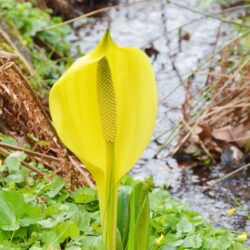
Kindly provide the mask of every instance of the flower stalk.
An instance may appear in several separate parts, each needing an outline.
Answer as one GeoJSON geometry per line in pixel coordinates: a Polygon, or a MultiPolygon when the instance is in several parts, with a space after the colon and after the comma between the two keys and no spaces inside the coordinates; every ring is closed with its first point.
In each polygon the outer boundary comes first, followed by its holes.
{"type": "Polygon", "coordinates": [[[118,191],[118,187],[115,183],[114,178],[115,165],[114,154],[114,150],[115,150],[113,142],[106,142],[107,165],[107,167],[109,170],[107,174],[107,179],[106,200],[107,202],[104,216],[103,229],[103,238],[106,249],[115,250],[116,248],[116,235],[117,213],[117,205],[118,191]]]}

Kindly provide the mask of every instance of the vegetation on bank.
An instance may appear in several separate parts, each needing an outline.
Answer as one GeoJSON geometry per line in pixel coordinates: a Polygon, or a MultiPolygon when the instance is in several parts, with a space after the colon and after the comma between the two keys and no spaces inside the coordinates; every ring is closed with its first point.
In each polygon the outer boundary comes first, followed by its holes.
{"type": "MultiPolygon", "coordinates": [[[[66,182],[46,169],[39,163],[31,162],[29,163],[48,175],[49,179],[39,177],[38,174],[26,168],[21,162],[27,157],[23,152],[15,151],[8,156],[2,159],[0,180],[1,184],[0,197],[0,249],[7,250],[22,250],[26,249],[35,250],[57,250],[61,249],[74,250],[102,250],[100,215],[96,190],[89,188],[77,188],[73,191],[68,191],[66,182]]],[[[209,250],[247,250],[243,242],[247,239],[244,234],[214,227],[203,218],[201,214],[190,209],[188,205],[179,202],[174,199],[161,187],[154,187],[150,178],[147,183],[150,189],[150,250],[159,250],[204,249],[209,250]]],[[[138,182],[127,176],[123,180],[119,193],[120,197],[128,195],[138,182]]],[[[5,142],[16,143],[13,138],[5,137],[5,142]]],[[[125,219],[128,210],[123,209],[119,211],[125,219]]]]}
{"type": "MultiPolygon", "coordinates": [[[[30,2],[20,2],[15,0],[11,1],[7,0],[0,0],[0,11],[1,15],[0,19],[0,23],[6,23],[8,28],[3,30],[14,40],[11,41],[15,44],[18,44],[17,49],[22,50],[24,48],[26,60],[31,60],[32,67],[34,68],[35,74],[33,77],[33,82],[35,86],[39,86],[44,82],[51,86],[56,81],[65,70],[66,65],[72,63],[69,43],[65,39],[72,29],[67,25],[51,30],[46,30],[47,27],[63,22],[61,17],[53,17],[51,12],[43,11],[37,8],[34,8],[30,2]]],[[[4,45],[0,44],[0,48],[4,45]]],[[[4,29],[4,25],[0,25],[2,26],[4,29]]]]}

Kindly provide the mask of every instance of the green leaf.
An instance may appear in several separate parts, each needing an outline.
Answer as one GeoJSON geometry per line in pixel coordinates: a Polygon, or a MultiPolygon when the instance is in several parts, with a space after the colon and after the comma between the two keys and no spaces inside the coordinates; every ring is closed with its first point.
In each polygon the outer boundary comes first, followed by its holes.
{"type": "MultiPolygon", "coordinates": [[[[179,247],[183,245],[183,240],[179,238],[178,232],[176,233],[170,233],[169,231],[165,237],[166,245],[165,243],[164,247],[168,247],[171,249],[171,247],[179,247]]],[[[162,248],[164,249],[166,248],[162,248]]]]}
{"type": "Polygon", "coordinates": [[[159,208],[161,206],[166,204],[170,200],[170,196],[169,195],[166,191],[159,188],[155,188],[150,194],[150,208],[153,210],[159,208]]]}
{"type": "Polygon", "coordinates": [[[122,239],[121,240],[121,235],[118,229],[117,228],[116,241],[116,250],[123,250],[122,239]]]}
{"type": "Polygon", "coordinates": [[[81,239],[81,243],[83,247],[84,245],[84,249],[89,250],[104,250],[104,248],[102,238],[101,236],[83,236],[81,239]]]}
{"type": "Polygon", "coordinates": [[[26,156],[23,152],[19,151],[17,151],[13,153],[6,158],[5,163],[6,166],[10,174],[15,173],[17,173],[19,171],[21,163],[25,158],[26,156]]]}
{"type": "Polygon", "coordinates": [[[150,219],[149,201],[148,194],[148,184],[141,182],[136,185],[133,190],[130,196],[129,207],[129,229],[128,242],[127,246],[129,250],[147,250],[148,248],[149,239],[150,219]]]}
{"type": "Polygon", "coordinates": [[[192,223],[190,223],[188,219],[184,216],[183,216],[180,221],[177,225],[177,230],[183,233],[189,233],[194,231],[194,227],[192,223]]]}
{"type": "Polygon", "coordinates": [[[91,223],[91,213],[88,212],[84,210],[84,211],[81,212],[80,223],[79,225],[80,231],[87,233],[90,233],[92,230],[91,225],[90,227],[91,223]]]}
{"type": "Polygon", "coordinates": [[[11,137],[4,134],[0,133],[0,139],[2,143],[8,144],[12,145],[17,146],[17,143],[15,139],[11,137]]]}
{"type": "Polygon", "coordinates": [[[79,236],[80,232],[77,224],[73,220],[69,220],[56,226],[54,230],[54,232],[56,232],[58,236],[58,240],[60,243],[64,241],[65,239],[69,237],[73,239],[79,236]]]}
{"type": "Polygon", "coordinates": [[[80,189],[80,188],[73,192],[71,196],[73,200],[77,203],[84,203],[82,204],[93,202],[93,201],[98,201],[97,194],[96,190],[86,187],[88,188],[80,189]]]}
{"type": "Polygon", "coordinates": [[[66,247],[65,250],[81,250],[83,249],[79,246],[68,246],[70,247],[66,247]]]}
{"type": "Polygon", "coordinates": [[[197,249],[201,247],[202,243],[202,241],[201,237],[197,234],[198,235],[191,235],[185,238],[184,243],[184,247],[197,249]]]}
{"type": "Polygon", "coordinates": [[[59,244],[65,241],[65,239],[70,238],[74,239],[78,237],[80,233],[78,226],[73,220],[69,220],[59,224],[53,228],[49,230],[45,230],[42,234],[43,239],[47,246],[49,250],[50,248],[48,247],[57,247],[58,245],[59,244]]]}
{"type": "Polygon", "coordinates": [[[15,183],[22,183],[24,180],[24,178],[22,174],[18,173],[16,174],[12,174],[8,175],[5,179],[5,181],[8,185],[9,186],[14,186],[15,183]]]}
{"type": "Polygon", "coordinates": [[[42,213],[40,208],[38,207],[33,207],[25,203],[22,195],[16,191],[0,191],[0,228],[3,230],[11,231],[15,231],[21,227],[22,226],[28,226],[35,223],[40,220],[42,219],[42,213]]]}
{"type": "Polygon", "coordinates": [[[30,248],[28,249],[30,250],[43,250],[41,247],[33,246],[30,248]]]}
{"type": "Polygon", "coordinates": [[[65,185],[65,181],[62,179],[58,177],[56,177],[47,187],[49,191],[46,192],[46,195],[51,198],[55,197],[61,190],[64,186],[65,185]]]}
{"type": "Polygon", "coordinates": [[[129,229],[128,227],[129,225],[129,194],[131,190],[131,187],[126,186],[120,188],[118,196],[118,202],[117,221],[117,226],[120,233],[120,234],[123,244],[124,249],[126,247],[129,229]]]}
{"type": "Polygon", "coordinates": [[[38,224],[40,225],[44,228],[52,228],[58,224],[59,222],[58,220],[54,220],[51,218],[47,218],[49,219],[39,221],[38,224]]]}

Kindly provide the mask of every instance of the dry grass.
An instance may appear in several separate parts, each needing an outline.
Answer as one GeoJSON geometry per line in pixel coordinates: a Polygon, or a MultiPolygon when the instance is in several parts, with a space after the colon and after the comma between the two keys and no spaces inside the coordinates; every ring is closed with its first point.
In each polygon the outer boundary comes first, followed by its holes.
{"type": "Polygon", "coordinates": [[[204,89],[200,93],[199,101],[194,101],[192,95],[192,78],[187,79],[185,86],[186,92],[186,97],[182,107],[183,113],[183,119],[180,124],[179,131],[179,142],[173,154],[180,153],[196,154],[198,151],[202,151],[199,155],[198,159],[204,159],[204,155],[213,160],[218,160],[225,147],[233,145],[243,151],[247,151],[250,134],[250,58],[249,54],[241,51],[241,46],[239,42],[229,45],[221,54],[220,65],[220,70],[210,70],[207,83],[204,89]],[[235,63],[232,67],[232,61],[235,56],[242,59],[240,63],[235,63]]]}

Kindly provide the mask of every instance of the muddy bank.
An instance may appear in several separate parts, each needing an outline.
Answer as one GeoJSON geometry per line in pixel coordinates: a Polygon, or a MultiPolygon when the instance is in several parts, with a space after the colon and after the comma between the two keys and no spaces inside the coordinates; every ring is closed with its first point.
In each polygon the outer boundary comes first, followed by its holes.
{"type": "MultiPolygon", "coordinates": [[[[195,82],[193,91],[198,91],[204,86],[209,66],[211,62],[205,63],[211,54],[221,48],[238,34],[230,26],[221,23],[220,20],[206,17],[198,13],[185,8],[185,1],[177,1],[184,7],[168,4],[166,0],[139,3],[134,3],[127,7],[114,8],[101,17],[87,19],[73,25],[77,32],[68,38],[72,43],[72,50],[79,48],[84,52],[93,49],[103,34],[106,28],[110,28],[112,35],[117,42],[125,46],[140,47],[150,56],[155,70],[158,86],[159,107],[157,123],[153,139],[141,160],[130,173],[136,178],[141,179],[152,176],[157,185],[164,185],[179,200],[189,202],[192,208],[202,213],[216,225],[243,231],[249,231],[250,223],[246,219],[244,212],[238,209],[236,214],[229,219],[220,219],[226,216],[230,208],[235,207],[232,197],[236,197],[246,208],[250,208],[249,196],[248,192],[250,185],[249,171],[242,172],[218,184],[211,190],[204,193],[204,187],[210,180],[219,178],[231,171],[238,166],[224,167],[220,166],[206,167],[194,169],[181,169],[170,155],[175,145],[178,134],[178,130],[176,125],[181,118],[181,106],[184,100],[184,81],[196,67],[200,67],[201,74],[196,74],[193,80],[195,82]],[[163,146],[168,149],[161,150],[163,146]]],[[[215,13],[220,11],[219,7],[215,5],[209,9],[205,9],[196,1],[191,2],[189,8],[202,10],[207,13],[215,13]]]]}

